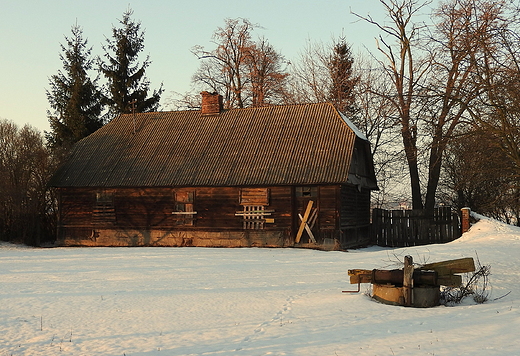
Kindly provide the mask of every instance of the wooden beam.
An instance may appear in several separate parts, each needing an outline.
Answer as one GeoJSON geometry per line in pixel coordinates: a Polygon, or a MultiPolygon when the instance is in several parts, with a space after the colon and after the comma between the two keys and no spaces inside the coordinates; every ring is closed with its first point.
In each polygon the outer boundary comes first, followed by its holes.
{"type": "Polygon", "coordinates": [[[412,256],[408,255],[404,257],[404,269],[403,286],[404,306],[413,306],[413,272],[414,268],[412,256]]]}
{"type": "Polygon", "coordinates": [[[267,216],[272,215],[272,213],[268,211],[239,211],[235,213],[235,216],[267,216]]]}
{"type": "Polygon", "coordinates": [[[314,227],[315,223],[317,220],[317,214],[318,210],[319,209],[315,208],[310,215],[308,220],[308,224],[311,229],[314,227]]]}
{"type": "MultiPolygon", "coordinates": [[[[313,243],[316,243],[316,240],[312,232],[311,228],[308,223],[305,223],[305,229],[308,234],[310,238],[313,243]]],[[[299,217],[302,222],[303,220],[303,218],[301,214],[298,214],[299,217]]]]}
{"type": "Polygon", "coordinates": [[[352,269],[354,270],[348,270],[348,274],[350,277],[350,284],[367,283],[371,283],[372,279],[372,270],[352,269]]]}
{"type": "Polygon", "coordinates": [[[437,279],[439,285],[447,286],[452,287],[460,287],[462,284],[462,276],[458,275],[450,274],[452,275],[439,275],[437,279]]]}
{"type": "Polygon", "coordinates": [[[458,259],[445,261],[434,263],[426,264],[419,268],[422,270],[435,270],[440,275],[447,275],[457,273],[464,273],[471,272],[475,271],[475,267],[473,258],[462,258],[458,259]]]}
{"type": "Polygon", "coordinates": [[[298,231],[295,239],[295,243],[299,243],[304,230],[308,219],[312,208],[313,202],[312,200],[309,200],[307,207],[302,220],[298,231]]]}

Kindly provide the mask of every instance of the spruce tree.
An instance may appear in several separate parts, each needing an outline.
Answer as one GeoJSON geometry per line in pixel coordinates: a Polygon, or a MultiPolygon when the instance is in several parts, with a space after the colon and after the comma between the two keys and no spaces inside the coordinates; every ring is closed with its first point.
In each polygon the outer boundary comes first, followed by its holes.
{"type": "Polygon", "coordinates": [[[62,44],[60,58],[63,64],[63,71],[59,71],[49,79],[50,89],[46,91],[47,97],[52,110],[48,111],[51,132],[45,133],[50,146],[62,146],[67,147],[94,132],[104,124],[101,115],[103,109],[101,92],[97,86],[97,78],[91,80],[87,72],[92,69],[94,61],[91,57],[91,48],[87,48],[87,40],[83,38],[82,28],[76,24],[72,28],[72,37],[66,37],[66,46],[62,44]]]}
{"type": "Polygon", "coordinates": [[[112,38],[106,38],[107,45],[103,47],[105,54],[106,63],[100,59],[100,71],[104,74],[107,79],[107,93],[106,102],[109,108],[111,116],[123,113],[132,113],[132,103],[135,103],[135,112],[141,112],[154,111],[158,108],[160,97],[163,91],[162,86],[149,97],[148,94],[150,82],[145,76],[146,69],[151,62],[148,55],[142,65],[138,61],[138,55],[144,48],[144,31],[141,30],[141,23],[133,21],[131,17],[134,12],[129,9],[123,14],[123,18],[119,20],[120,28],[112,27],[112,38]]]}
{"type": "Polygon", "coordinates": [[[329,93],[329,99],[336,107],[341,112],[350,115],[355,114],[354,100],[355,102],[354,92],[354,88],[360,79],[359,76],[355,76],[353,72],[353,65],[354,61],[352,56],[350,47],[344,39],[340,38],[333,48],[333,52],[328,63],[330,76],[332,82],[329,93]]]}

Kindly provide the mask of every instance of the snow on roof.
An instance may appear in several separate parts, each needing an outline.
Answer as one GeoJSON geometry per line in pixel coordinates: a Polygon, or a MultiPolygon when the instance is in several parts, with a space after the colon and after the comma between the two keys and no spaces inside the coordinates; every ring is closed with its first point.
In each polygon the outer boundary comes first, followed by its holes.
{"type": "Polygon", "coordinates": [[[368,140],[364,134],[342,113],[338,111],[340,114],[340,115],[342,118],[347,124],[355,133],[358,137],[366,141],[368,141],[368,140]]]}

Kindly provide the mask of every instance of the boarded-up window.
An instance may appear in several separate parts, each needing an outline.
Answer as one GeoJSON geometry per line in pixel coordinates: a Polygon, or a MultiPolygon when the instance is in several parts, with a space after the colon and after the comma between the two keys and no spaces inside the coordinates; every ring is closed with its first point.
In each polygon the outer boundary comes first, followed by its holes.
{"type": "Polygon", "coordinates": [[[265,205],[265,206],[269,205],[269,189],[265,188],[242,188],[240,192],[240,205],[265,205]]]}
{"type": "Polygon", "coordinates": [[[92,220],[94,224],[100,224],[100,225],[109,223],[110,224],[115,222],[116,220],[113,198],[114,193],[111,191],[104,190],[102,191],[96,192],[96,201],[93,210],[92,220]]]}
{"type": "Polygon", "coordinates": [[[237,211],[235,215],[243,217],[243,229],[264,229],[265,221],[265,216],[272,215],[270,214],[274,211],[265,209],[269,204],[269,189],[265,188],[242,188],[240,192],[240,203],[243,207],[243,211],[237,211]]]}
{"type": "Polygon", "coordinates": [[[194,191],[180,191],[175,193],[175,209],[172,213],[176,218],[176,225],[194,225],[195,215],[198,213],[194,211],[194,191]]]}
{"type": "Polygon", "coordinates": [[[265,211],[265,207],[263,206],[248,205],[244,205],[244,210],[235,214],[243,216],[243,229],[264,229],[265,218],[263,217],[266,215],[270,215],[270,213],[265,211]]]}

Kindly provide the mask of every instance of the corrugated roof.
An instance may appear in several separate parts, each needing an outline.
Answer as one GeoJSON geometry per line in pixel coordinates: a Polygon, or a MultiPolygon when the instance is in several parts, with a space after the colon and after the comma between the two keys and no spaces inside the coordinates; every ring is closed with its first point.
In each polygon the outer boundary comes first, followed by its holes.
{"type": "Polygon", "coordinates": [[[342,183],[347,182],[350,164],[356,133],[344,120],[331,104],[304,104],[300,105],[280,106],[228,110],[213,116],[202,116],[200,111],[155,112],[135,114],[135,132],[133,114],[121,115],[97,131],[76,144],[69,159],[58,171],[51,181],[51,186],[62,187],[82,186],[101,187],[140,186],[225,186],[342,183]]]}

